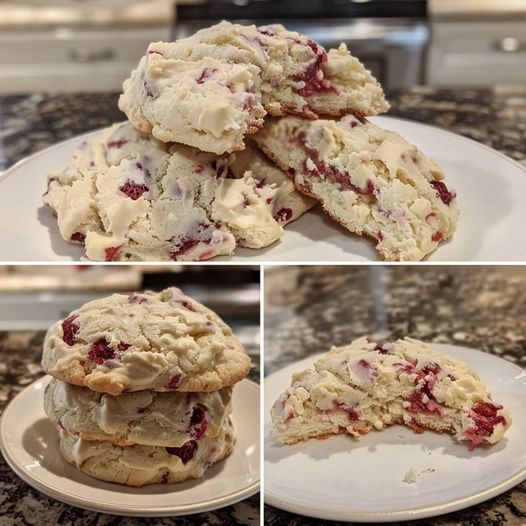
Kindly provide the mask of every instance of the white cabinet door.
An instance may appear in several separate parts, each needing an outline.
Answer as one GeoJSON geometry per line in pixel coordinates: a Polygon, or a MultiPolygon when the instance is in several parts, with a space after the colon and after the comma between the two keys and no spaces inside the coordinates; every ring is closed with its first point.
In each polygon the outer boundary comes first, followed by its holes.
{"type": "Polygon", "coordinates": [[[90,92],[97,91],[120,91],[123,80],[128,77],[150,42],[170,39],[170,27],[160,28],[84,30],[74,29],[63,29],[24,31],[4,31],[0,33],[0,93],[22,93],[42,91],[53,92],[78,91],[90,92]]]}
{"type": "Polygon", "coordinates": [[[427,81],[432,85],[452,85],[485,86],[500,84],[526,84],[526,21],[511,22],[494,20],[496,21],[475,21],[469,22],[441,21],[432,24],[427,71],[427,81]]]}

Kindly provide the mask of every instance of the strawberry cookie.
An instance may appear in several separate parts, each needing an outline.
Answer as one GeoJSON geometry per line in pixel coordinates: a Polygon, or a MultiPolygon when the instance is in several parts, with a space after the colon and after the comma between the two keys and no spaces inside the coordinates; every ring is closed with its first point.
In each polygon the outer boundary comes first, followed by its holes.
{"type": "Polygon", "coordinates": [[[82,387],[52,379],[46,388],[44,396],[44,406],[46,413],[53,423],[71,435],[78,436],[86,440],[109,442],[116,445],[127,446],[136,444],[153,446],[180,447],[192,440],[199,440],[204,437],[215,438],[220,432],[224,423],[231,412],[232,387],[226,387],[217,391],[184,393],[175,397],[173,392],[158,392],[150,390],[127,392],[117,396],[101,393],[82,387]]]}
{"type": "Polygon", "coordinates": [[[116,294],[89,302],[49,328],[44,343],[42,366],[44,371],[59,380],[116,396],[126,392],[143,390],[193,392],[212,392],[232,385],[248,375],[250,360],[239,341],[228,326],[213,312],[175,288],[170,288],[158,293],[145,293],[128,295],[116,294]]]}
{"type": "Polygon", "coordinates": [[[320,201],[325,211],[336,221],[353,233],[373,238],[382,259],[390,261],[419,261],[452,236],[457,226],[458,210],[456,194],[445,185],[443,172],[436,163],[395,132],[383,129],[362,118],[349,115],[339,120],[321,120],[311,121],[295,117],[271,120],[254,138],[257,145],[291,177],[297,190],[320,201]]]}
{"type": "Polygon", "coordinates": [[[346,114],[373,115],[386,111],[389,107],[379,84],[357,59],[351,56],[344,44],[328,52],[315,42],[300,34],[288,31],[281,24],[265,27],[245,26],[224,21],[216,25],[199,31],[189,37],[172,43],[152,42],[129,79],[124,82],[119,107],[138,130],[148,133],[165,142],[178,142],[218,154],[240,150],[245,147],[245,136],[256,132],[262,127],[266,113],[277,116],[291,114],[314,118],[319,115],[338,116],[346,114]]]}
{"type": "Polygon", "coordinates": [[[255,153],[238,162],[234,155],[221,157],[178,144],[168,145],[139,132],[130,123],[123,123],[104,131],[90,143],[85,143],[73,156],[69,164],[60,172],[50,174],[44,201],[56,214],[61,235],[65,240],[86,245],[86,257],[93,260],[120,261],[125,260],[182,261],[203,260],[222,255],[231,255],[236,247],[261,248],[273,243],[283,236],[283,226],[305,212],[312,204],[292,188],[287,177],[269,161],[255,153]]]}
{"type": "Polygon", "coordinates": [[[356,438],[374,429],[381,429],[394,424],[403,424],[419,432],[426,430],[450,433],[458,442],[469,442],[472,449],[480,445],[494,444],[501,440],[511,423],[511,416],[492,396],[483,382],[465,363],[432,349],[429,345],[409,337],[390,343],[376,342],[364,337],[342,347],[334,347],[309,369],[294,374],[291,385],[278,399],[272,408],[273,439],[280,444],[291,444],[313,438],[323,438],[344,432],[356,438]]]}
{"type": "Polygon", "coordinates": [[[169,447],[138,445],[123,447],[108,442],[91,441],[68,433],[59,428],[59,438],[60,450],[64,458],[83,472],[97,479],[113,482],[135,487],[159,483],[177,483],[189,479],[201,478],[207,468],[229,455],[233,450],[235,439],[232,423],[229,418],[215,439],[205,437],[198,440],[190,440],[180,447],[169,447]]]}

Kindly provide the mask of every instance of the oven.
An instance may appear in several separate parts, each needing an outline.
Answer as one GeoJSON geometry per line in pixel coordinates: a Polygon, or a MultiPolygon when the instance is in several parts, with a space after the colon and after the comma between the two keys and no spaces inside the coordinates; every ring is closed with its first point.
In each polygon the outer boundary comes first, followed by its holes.
{"type": "Polygon", "coordinates": [[[407,87],[423,83],[425,52],[429,37],[426,0],[305,0],[301,2],[297,0],[207,0],[199,3],[178,3],[176,7],[175,26],[175,38],[187,37],[198,30],[224,19],[243,24],[265,25],[275,23],[281,23],[291,30],[303,33],[326,48],[337,47],[340,42],[345,42],[352,54],[358,57],[383,85],[387,89],[407,87]]]}

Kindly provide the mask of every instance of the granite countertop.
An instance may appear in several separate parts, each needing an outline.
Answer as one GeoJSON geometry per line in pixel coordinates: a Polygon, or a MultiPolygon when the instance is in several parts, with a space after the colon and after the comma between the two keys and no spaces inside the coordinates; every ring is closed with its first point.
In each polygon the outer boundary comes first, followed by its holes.
{"type": "MultiPolygon", "coordinates": [[[[144,526],[148,525],[171,526],[217,525],[219,524],[256,526],[260,524],[260,498],[257,494],[236,504],[210,512],[183,517],[150,519],[123,517],[87,511],[47,497],[32,488],[20,479],[8,466],[0,453],[0,526],[50,526],[54,525],[69,526],[144,526]]],[[[9,332],[0,332],[0,415],[9,401],[32,382],[44,374],[40,366],[40,361],[44,332],[9,332]]],[[[252,359],[253,366],[248,377],[259,384],[259,347],[253,344],[244,346],[252,359]]]]}
{"type": "MultiPolygon", "coordinates": [[[[418,87],[408,90],[389,92],[387,96],[393,106],[388,114],[438,126],[476,140],[494,148],[520,162],[526,163],[526,86],[520,87],[499,87],[483,89],[435,89],[427,87],[418,87]]],[[[124,120],[124,116],[117,108],[118,94],[102,94],[32,95],[0,96],[0,172],[22,158],[41,149],[84,132],[124,120]]]]}
{"type": "MultiPolygon", "coordinates": [[[[327,351],[331,345],[342,345],[364,335],[386,340],[409,336],[432,342],[466,346],[494,354],[522,367],[526,367],[526,266],[429,266],[425,267],[407,266],[358,266],[338,267],[315,266],[311,267],[274,267],[265,271],[265,374],[269,374],[291,363],[315,353],[327,351]]],[[[526,525],[526,481],[499,496],[464,510],[434,518],[404,523],[410,526],[468,525],[473,526],[526,525]]],[[[265,506],[265,524],[269,526],[312,526],[337,524],[307,518],[265,506]]]]}

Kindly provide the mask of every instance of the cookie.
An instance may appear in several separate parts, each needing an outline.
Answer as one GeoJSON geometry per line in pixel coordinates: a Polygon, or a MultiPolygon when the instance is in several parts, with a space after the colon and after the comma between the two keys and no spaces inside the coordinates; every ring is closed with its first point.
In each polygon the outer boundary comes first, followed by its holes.
{"type": "Polygon", "coordinates": [[[299,33],[288,31],[280,24],[266,27],[245,26],[224,21],[213,26],[199,31],[187,38],[170,43],[156,42],[149,45],[137,68],[123,84],[123,92],[119,100],[119,107],[140,132],[150,133],[161,141],[183,143],[201,150],[220,154],[241,150],[245,147],[245,136],[252,134],[262,127],[267,112],[275,116],[292,114],[315,118],[319,115],[339,116],[350,112],[362,115],[375,115],[389,108],[379,84],[357,59],[351,56],[344,44],[327,52],[321,46],[299,33]]]}
{"type": "Polygon", "coordinates": [[[291,386],[281,395],[272,408],[273,440],[283,444],[291,444],[312,438],[322,438],[344,432],[356,438],[374,429],[381,429],[394,424],[403,424],[421,432],[426,429],[449,433],[458,441],[470,441],[472,450],[481,444],[494,444],[502,439],[506,430],[511,424],[511,416],[501,405],[493,401],[490,393],[478,375],[463,362],[434,350],[423,342],[410,338],[389,343],[375,342],[365,336],[344,347],[334,347],[309,369],[294,374],[291,386]]]}
{"type": "Polygon", "coordinates": [[[92,391],[84,387],[76,386],[52,379],[46,388],[44,396],[44,407],[46,413],[53,423],[71,435],[90,441],[102,441],[122,446],[141,445],[179,447],[192,440],[199,440],[204,437],[213,438],[219,434],[222,426],[231,411],[232,388],[228,387],[209,393],[182,393],[158,392],[147,390],[123,393],[119,396],[113,396],[92,391]]]}
{"type": "Polygon", "coordinates": [[[218,436],[214,438],[205,437],[198,440],[192,440],[179,447],[169,447],[138,445],[124,447],[105,442],[91,441],[71,435],[59,428],[60,450],[66,461],[74,465],[83,472],[97,479],[136,487],[159,483],[176,483],[191,479],[198,479],[203,476],[207,468],[223,459],[232,452],[235,441],[234,433],[231,421],[227,419],[218,436]]]}
{"type": "Polygon", "coordinates": [[[256,181],[256,185],[263,187],[267,184],[277,189],[270,204],[273,217],[278,223],[284,226],[300,217],[318,202],[314,199],[309,197],[296,190],[293,183],[289,177],[255,147],[252,143],[248,142],[245,150],[235,152],[235,161],[232,165],[233,172],[238,176],[249,170],[256,181]]]}
{"type": "Polygon", "coordinates": [[[418,261],[435,250],[439,244],[452,236],[457,226],[458,210],[456,194],[443,183],[445,175],[432,159],[426,156],[396,132],[385,130],[365,120],[349,115],[338,121],[330,120],[309,121],[295,117],[272,120],[254,138],[257,145],[293,179],[297,190],[320,201],[324,209],[332,218],[351,232],[372,238],[382,259],[390,261],[418,261]]]}
{"type": "Polygon", "coordinates": [[[283,225],[301,215],[308,207],[308,202],[291,189],[285,176],[266,159],[243,160],[244,169],[234,156],[220,157],[181,145],[168,146],[153,138],[137,132],[130,123],[124,123],[113,127],[82,146],[62,172],[50,174],[48,191],[43,200],[57,215],[60,233],[65,240],[85,244],[87,258],[94,260],[119,261],[123,260],[180,261],[203,260],[222,255],[231,255],[237,245],[249,248],[261,248],[276,242],[283,234],[283,225]]]}
{"type": "Polygon", "coordinates": [[[48,330],[44,342],[42,365],[45,372],[62,381],[116,396],[128,391],[151,390],[157,391],[212,392],[234,384],[247,376],[250,366],[250,359],[230,328],[213,312],[175,288],[169,288],[159,293],[146,292],[129,295],[116,294],[89,302],[73,312],[65,319],[56,323],[48,330]]]}

